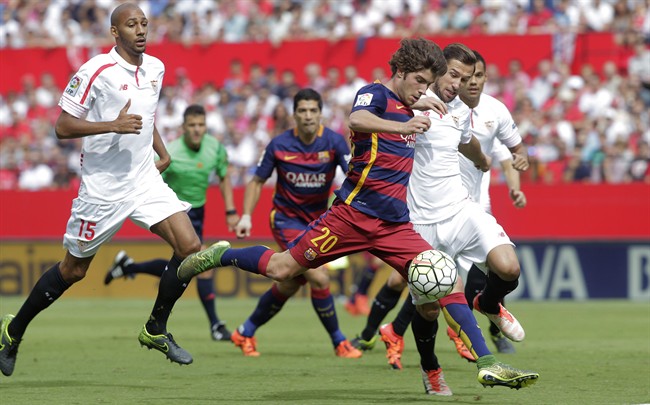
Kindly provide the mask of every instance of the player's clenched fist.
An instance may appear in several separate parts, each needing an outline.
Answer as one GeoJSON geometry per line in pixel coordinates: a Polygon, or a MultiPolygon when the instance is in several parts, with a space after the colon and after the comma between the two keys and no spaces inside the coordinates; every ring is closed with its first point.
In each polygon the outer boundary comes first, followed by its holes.
{"type": "Polygon", "coordinates": [[[251,216],[247,214],[243,214],[240,219],[235,228],[235,231],[238,238],[242,238],[250,236],[250,232],[252,228],[251,216]]]}
{"type": "Polygon", "coordinates": [[[125,105],[120,111],[118,116],[114,122],[115,128],[114,132],[121,134],[133,134],[131,133],[139,134],[142,127],[142,116],[135,114],[128,114],[128,110],[131,104],[130,98],[125,105]]]}
{"type": "Polygon", "coordinates": [[[429,118],[425,116],[415,116],[408,121],[402,124],[402,129],[401,127],[400,133],[406,135],[416,133],[421,133],[425,132],[430,128],[431,122],[429,118]]]}

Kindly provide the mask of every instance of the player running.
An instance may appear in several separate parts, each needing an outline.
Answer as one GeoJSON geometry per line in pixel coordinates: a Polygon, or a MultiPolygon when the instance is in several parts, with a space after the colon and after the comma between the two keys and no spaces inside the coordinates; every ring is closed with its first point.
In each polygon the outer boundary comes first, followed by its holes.
{"type": "MultiPolygon", "coordinates": [[[[204,107],[197,105],[189,105],[183,113],[182,136],[166,145],[172,159],[170,165],[162,174],[163,178],[180,199],[190,203],[192,207],[188,212],[193,227],[202,242],[207,189],[210,183],[210,176],[215,172],[219,180],[219,187],[226,209],[225,216],[228,228],[231,232],[240,219],[235,208],[231,182],[228,173],[228,157],[225,147],[214,137],[207,133],[206,114],[204,107]]],[[[214,341],[230,341],[231,335],[222,320],[218,317],[216,309],[215,273],[212,269],[198,276],[196,284],[198,294],[210,325],[210,335],[214,341]]],[[[104,284],[109,285],[116,277],[133,278],[136,274],[143,273],[161,277],[167,266],[167,260],[159,259],[137,263],[124,251],[120,251],[115,257],[113,264],[105,276],[104,284]]]]}
{"type": "MultiPolygon", "coordinates": [[[[270,224],[275,241],[283,251],[292,246],[291,241],[307,229],[308,225],[326,211],[328,199],[337,167],[347,172],[347,161],[350,153],[348,145],[343,136],[321,125],[322,99],[319,93],[311,89],[301,89],[294,97],[294,119],[297,126],[275,137],[268,145],[251,181],[247,185],[244,197],[243,215],[236,227],[237,237],[249,237],[252,227],[251,216],[260,198],[262,187],[275,170],[278,174],[270,217],[270,224]]],[[[305,282],[310,284],[312,305],[329,335],[337,356],[347,358],[359,358],[363,354],[351,345],[339,328],[334,302],[329,287],[330,280],[327,267],[320,266],[308,270],[298,277],[276,282],[261,296],[255,309],[249,317],[232,335],[232,342],[240,348],[245,356],[259,357],[255,335],[258,328],[265,324],[280,311],[288,299],[293,296],[305,282]]]]}
{"type": "Polygon", "coordinates": [[[160,60],[145,53],[149,21],[141,9],[133,3],[123,3],[112,11],[110,32],[117,45],[107,53],[95,56],[83,65],[70,81],[59,102],[62,109],[55,126],[58,139],[83,138],[81,180],[78,196],[73,202],[63,242],[66,251],[64,259],[47,270],[36,283],[16,316],[5,315],[0,322],[0,371],[8,377],[13,373],[19,345],[27,327],[33,319],[55,301],[73,284],[83,279],[97,251],[116,234],[127,218],[159,236],[172,246],[174,252],[160,281],[157,297],[150,316],[138,337],[141,345],[160,351],[172,362],[188,364],[193,361],[192,356],[178,345],[166,327],[172,308],[187,286],[175,276],[177,267],[186,256],[200,250],[200,241],[186,213],[189,204],[180,201],[159,175],[170,163],[169,156],[154,124],[154,120],[164,75],[164,65],[160,60]],[[161,159],[154,163],[154,149],[161,159]]]}

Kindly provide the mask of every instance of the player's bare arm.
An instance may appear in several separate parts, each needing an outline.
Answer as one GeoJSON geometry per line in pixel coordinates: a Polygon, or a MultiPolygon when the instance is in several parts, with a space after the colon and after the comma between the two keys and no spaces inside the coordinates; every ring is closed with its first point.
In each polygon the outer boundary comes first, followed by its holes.
{"type": "Polygon", "coordinates": [[[235,227],[235,231],[238,238],[242,238],[250,236],[250,232],[252,228],[251,216],[259,200],[261,193],[263,184],[265,183],[265,180],[255,175],[246,186],[244,197],[244,204],[241,218],[235,227]]]}
{"type": "Polygon", "coordinates": [[[475,136],[472,135],[470,142],[466,144],[459,144],[458,150],[466,157],[471,160],[478,169],[484,172],[488,171],[490,169],[491,159],[482,152],[480,145],[480,143],[475,136]]]}
{"type": "Polygon", "coordinates": [[[220,178],[219,188],[225,205],[226,211],[226,221],[230,232],[234,231],[236,226],[240,220],[240,218],[236,211],[233,194],[233,189],[229,174],[228,173],[222,178],[220,178]]]}
{"type": "Polygon", "coordinates": [[[508,149],[512,152],[513,159],[512,164],[514,169],[520,171],[526,171],[529,167],[528,153],[526,148],[523,143],[520,143],[514,147],[508,149]]]}
{"type": "Polygon", "coordinates": [[[349,126],[353,131],[370,133],[371,132],[396,133],[406,135],[425,132],[430,127],[431,123],[428,117],[422,116],[417,116],[412,118],[406,122],[400,122],[381,118],[368,111],[362,110],[358,110],[350,113],[350,119],[349,126]]]}
{"type": "Polygon", "coordinates": [[[446,115],[448,111],[447,106],[443,101],[434,97],[421,97],[416,103],[411,106],[411,108],[416,110],[425,111],[432,110],[441,115],[446,115]]]}
{"type": "Polygon", "coordinates": [[[167,150],[161,137],[156,127],[154,125],[153,136],[153,148],[156,153],[159,157],[159,160],[156,161],[156,167],[160,173],[167,169],[171,163],[171,157],[167,150]]]}
{"type": "Polygon", "coordinates": [[[142,116],[135,114],[128,114],[128,109],[132,101],[129,100],[121,110],[118,116],[114,121],[106,122],[92,122],[75,117],[65,111],[60,114],[55,125],[55,131],[58,139],[71,139],[107,133],[130,134],[139,134],[142,127],[142,116]]]}
{"type": "Polygon", "coordinates": [[[513,201],[513,205],[517,208],[524,208],[527,203],[526,197],[520,186],[520,178],[519,171],[515,170],[512,163],[512,160],[508,159],[500,162],[501,166],[509,192],[509,198],[513,201]]]}

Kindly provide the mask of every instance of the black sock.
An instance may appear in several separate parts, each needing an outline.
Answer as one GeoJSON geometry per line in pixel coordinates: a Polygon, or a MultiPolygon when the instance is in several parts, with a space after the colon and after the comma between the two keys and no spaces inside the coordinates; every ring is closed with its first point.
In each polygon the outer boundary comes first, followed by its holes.
{"type": "Polygon", "coordinates": [[[10,336],[15,339],[21,339],[28,325],[38,313],[47,308],[67,290],[70,285],[62,277],[59,266],[60,263],[57,263],[43,274],[34,286],[26,300],[14,318],[9,325],[8,330],[10,336]]]}
{"type": "Polygon", "coordinates": [[[435,340],[438,329],[438,323],[437,319],[433,322],[425,319],[416,311],[413,316],[411,327],[415,338],[417,349],[420,355],[420,363],[423,369],[427,371],[435,370],[441,367],[435,354],[435,340]]]}
{"type": "Polygon", "coordinates": [[[468,274],[465,286],[465,296],[469,307],[473,310],[473,300],[477,294],[484,290],[487,282],[487,277],[476,265],[472,265],[468,273],[468,274]]]}
{"type": "Polygon", "coordinates": [[[508,281],[503,280],[494,273],[490,271],[488,277],[486,286],[481,296],[480,301],[481,309],[485,312],[495,314],[499,312],[499,308],[498,304],[503,300],[504,296],[514,290],[518,285],[518,280],[508,281]]]}
{"type": "Polygon", "coordinates": [[[178,267],[183,260],[173,255],[167,267],[167,270],[162,274],[159,286],[158,293],[152,312],[146,326],[148,332],[153,335],[163,334],[167,332],[166,327],[168,318],[175,303],[181,296],[188,285],[180,281],[176,274],[178,267]]]}
{"type": "Polygon", "coordinates": [[[365,340],[371,340],[376,333],[381,323],[386,316],[396,305],[401,295],[402,291],[395,291],[386,284],[385,284],[374,298],[370,313],[368,317],[366,326],[361,334],[361,338],[365,340]]]}
{"type": "Polygon", "coordinates": [[[158,259],[140,263],[133,263],[128,266],[124,267],[123,270],[125,275],[142,273],[149,274],[154,276],[161,277],[167,266],[169,262],[163,259],[158,259]]]}
{"type": "Polygon", "coordinates": [[[415,312],[415,306],[408,295],[397,316],[392,323],[394,332],[400,336],[404,336],[404,334],[412,320],[415,312]]]}

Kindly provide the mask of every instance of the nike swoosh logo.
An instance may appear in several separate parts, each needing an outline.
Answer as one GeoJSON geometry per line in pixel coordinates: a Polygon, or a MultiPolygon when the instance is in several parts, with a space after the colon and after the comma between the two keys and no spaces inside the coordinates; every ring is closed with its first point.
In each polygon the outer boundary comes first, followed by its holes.
{"type": "Polygon", "coordinates": [[[285,156],[285,161],[288,161],[296,159],[299,156],[285,156]]]}
{"type": "Polygon", "coordinates": [[[398,109],[402,109],[407,108],[403,105],[397,105],[396,108],[398,109]]]}
{"type": "Polygon", "coordinates": [[[168,347],[167,343],[160,344],[153,340],[154,339],[149,339],[149,342],[154,346],[163,352],[166,353],[168,352],[168,347]]]}

